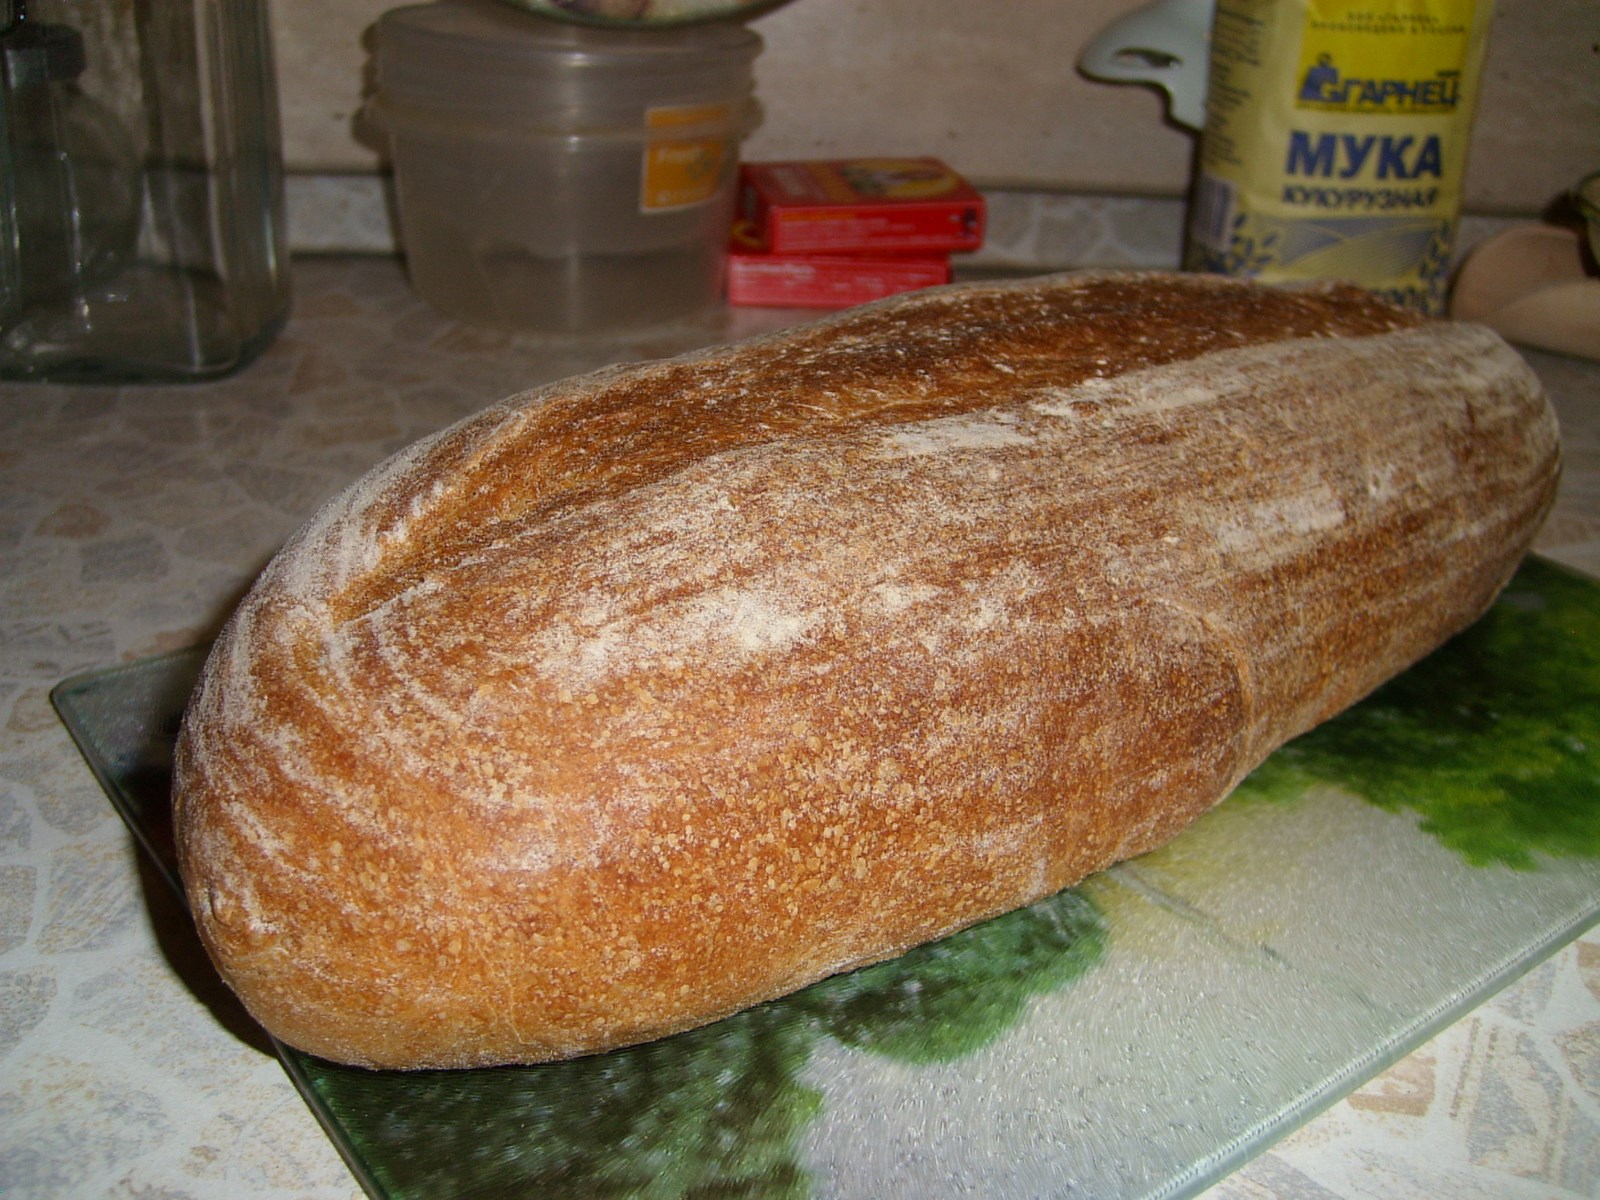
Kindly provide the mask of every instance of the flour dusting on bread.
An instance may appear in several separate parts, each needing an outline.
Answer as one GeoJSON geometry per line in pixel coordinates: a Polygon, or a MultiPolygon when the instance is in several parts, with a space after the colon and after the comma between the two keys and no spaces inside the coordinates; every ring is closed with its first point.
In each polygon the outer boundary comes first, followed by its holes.
{"type": "Polygon", "coordinates": [[[732,347],[597,373],[508,399],[396,456],[325,507],[266,571],[214,651],[180,737],[175,804],[181,865],[203,938],[224,976],[266,1027],[291,1044],[344,1061],[395,1067],[463,1066],[569,1057],[679,1031],[1021,905],[1174,836],[1281,743],[1347,706],[1478,617],[1511,574],[1550,503],[1559,466],[1554,421],[1531,371],[1490,332],[1413,317],[1350,287],[1281,291],[1196,276],[1101,273],[929,290],[732,347]]]}

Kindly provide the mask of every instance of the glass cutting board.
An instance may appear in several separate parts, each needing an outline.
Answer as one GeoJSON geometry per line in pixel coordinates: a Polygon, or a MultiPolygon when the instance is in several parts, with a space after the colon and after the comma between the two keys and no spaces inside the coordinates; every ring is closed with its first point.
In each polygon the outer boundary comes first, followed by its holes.
{"type": "MultiPolygon", "coordinates": [[[[1531,559],[1485,620],[1359,706],[1275,754],[1235,795],[1166,848],[1100,874],[1076,889],[891,961],[835,978],[696,1032],[603,1056],[540,1067],[404,1074],[345,1069],[280,1047],[288,1072],[373,1197],[881,1197],[887,1195],[1174,1197],[1197,1192],[1386,1066],[1595,921],[1600,912],[1600,586],[1531,559]]],[[[176,887],[167,810],[171,743],[203,649],[69,679],[55,690],[57,708],[133,834],[176,887]]]]}

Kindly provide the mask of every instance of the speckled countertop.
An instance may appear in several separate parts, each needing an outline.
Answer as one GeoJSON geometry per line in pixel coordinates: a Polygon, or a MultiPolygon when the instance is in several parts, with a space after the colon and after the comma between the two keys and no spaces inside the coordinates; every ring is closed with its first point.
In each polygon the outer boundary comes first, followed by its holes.
{"type": "MultiPolygon", "coordinates": [[[[163,387],[0,386],[0,1194],[5,1197],[254,1198],[359,1196],[359,1189],[275,1060],[229,1006],[185,931],[185,919],[151,876],[48,703],[50,687],[68,675],[197,643],[211,634],[264,561],[319,502],[396,448],[507,393],[610,362],[658,356],[792,322],[792,313],[720,312],[651,336],[585,343],[515,339],[444,322],[412,295],[392,260],[353,257],[298,262],[294,319],[263,358],[235,377],[208,385],[163,387]]],[[[1213,1197],[1556,1197],[1600,1195],[1600,935],[1591,932],[1214,1188],[1213,1197]]],[[[1562,417],[1567,465],[1560,502],[1540,541],[1544,553],[1600,577],[1600,364],[1532,354],[1562,417]]]]}

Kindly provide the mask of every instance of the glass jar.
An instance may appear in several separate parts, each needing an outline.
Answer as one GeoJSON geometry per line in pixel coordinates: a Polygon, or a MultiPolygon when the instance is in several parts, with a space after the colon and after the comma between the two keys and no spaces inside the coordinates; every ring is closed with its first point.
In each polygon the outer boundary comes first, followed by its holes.
{"type": "Polygon", "coordinates": [[[170,0],[158,5],[106,5],[103,0],[33,0],[24,12],[15,0],[5,8],[0,48],[0,378],[125,381],[204,379],[226,374],[254,358],[280,329],[288,308],[279,123],[265,0],[170,0]]]}

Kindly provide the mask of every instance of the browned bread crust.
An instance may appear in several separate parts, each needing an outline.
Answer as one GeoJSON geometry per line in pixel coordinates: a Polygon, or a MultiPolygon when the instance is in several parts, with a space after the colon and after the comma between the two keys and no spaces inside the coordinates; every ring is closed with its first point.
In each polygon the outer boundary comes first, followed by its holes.
{"type": "Polygon", "coordinates": [[[777,336],[662,363],[608,370],[513,398],[400,454],[327,506],[272,563],[231,622],[209,662],[180,737],[175,804],[182,870],[201,933],[222,973],[265,1027],[295,1046],[342,1061],[390,1067],[463,1066],[567,1057],[678,1031],[1017,907],[1163,842],[1224,795],[1274,747],[1342,709],[1479,616],[1514,569],[1552,499],[1559,464],[1554,419],[1527,365],[1487,330],[1409,317],[1350,288],[1287,292],[1190,276],[1087,274],[917,292],[777,336]]]}

